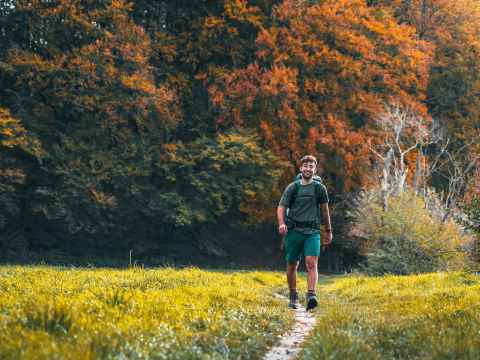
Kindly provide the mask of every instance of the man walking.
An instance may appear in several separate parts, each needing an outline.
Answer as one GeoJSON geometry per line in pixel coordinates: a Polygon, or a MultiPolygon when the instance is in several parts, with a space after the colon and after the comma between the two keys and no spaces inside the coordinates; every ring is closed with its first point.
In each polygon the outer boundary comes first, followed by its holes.
{"type": "Polygon", "coordinates": [[[307,310],[315,308],[318,303],[315,292],[318,279],[318,258],[320,254],[320,219],[319,212],[323,213],[324,231],[322,238],[323,242],[322,247],[327,246],[332,243],[332,232],[328,204],[328,195],[325,186],[318,181],[314,181],[313,177],[316,172],[317,161],[314,156],[308,155],[301,158],[301,179],[289,184],[283,193],[277,209],[277,215],[279,226],[279,233],[283,237],[281,247],[284,247],[287,266],[287,279],[290,292],[290,298],[289,307],[296,309],[298,305],[298,295],[296,287],[297,269],[302,256],[305,255],[305,262],[308,274],[307,281],[308,290],[307,295],[307,310]],[[286,209],[289,209],[286,217],[286,209]]]}

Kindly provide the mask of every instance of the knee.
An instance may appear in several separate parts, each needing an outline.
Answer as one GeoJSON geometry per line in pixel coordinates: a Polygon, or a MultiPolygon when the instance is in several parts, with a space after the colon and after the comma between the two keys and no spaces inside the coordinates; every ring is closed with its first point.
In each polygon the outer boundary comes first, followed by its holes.
{"type": "Polygon", "coordinates": [[[306,267],[308,271],[313,270],[315,270],[317,267],[317,263],[316,259],[315,259],[309,258],[311,259],[306,259],[306,267]]]}
{"type": "Polygon", "coordinates": [[[296,271],[297,271],[298,266],[298,262],[296,263],[288,263],[287,267],[287,271],[290,273],[292,273],[296,271]]]}

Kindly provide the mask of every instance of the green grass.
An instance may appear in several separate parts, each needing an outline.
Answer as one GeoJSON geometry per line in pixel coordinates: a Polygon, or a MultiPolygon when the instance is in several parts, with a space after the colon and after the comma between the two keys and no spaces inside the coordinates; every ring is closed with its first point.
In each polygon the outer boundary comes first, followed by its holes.
{"type": "Polygon", "coordinates": [[[367,277],[353,276],[326,282],[320,288],[320,306],[317,312],[317,325],[305,346],[301,359],[480,359],[480,276],[460,273],[436,273],[427,275],[407,276],[367,277]]]}
{"type": "Polygon", "coordinates": [[[261,272],[209,272],[193,268],[181,270],[168,268],[151,270],[137,268],[125,270],[97,269],[74,269],[45,267],[7,267],[0,267],[0,359],[199,359],[259,359],[266,350],[292,323],[292,318],[284,303],[273,296],[274,292],[285,291],[285,277],[283,273],[261,272]]]}
{"type": "MultiPolygon", "coordinates": [[[[292,314],[287,310],[285,302],[274,297],[275,292],[286,294],[285,277],[283,273],[251,271],[204,271],[194,268],[179,270],[168,268],[147,270],[136,268],[126,270],[57,268],[44,266],[30,267],[0,266],[0,359],[179,359],[260,359],[265,352],[292,323],[292,314]]],[[[308,359],[480,359],[480,279],[477,275],[458,273],[398,277],[321,276],[319,292],[320,307],[316,311],[318,323],[299,358],[308,359]]],[[[305,288],[305,275],[300,274],[300,289],[305,288]]]]}

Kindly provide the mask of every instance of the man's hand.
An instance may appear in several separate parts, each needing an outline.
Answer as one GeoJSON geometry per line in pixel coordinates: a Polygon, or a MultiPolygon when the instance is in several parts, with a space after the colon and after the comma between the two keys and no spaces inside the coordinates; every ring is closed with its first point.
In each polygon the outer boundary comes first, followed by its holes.
{"type": "Polygon", "coordinates": [[[324,230],[321,237],[322,241],[321,240],[322,250],[325,251],[327,247],[331,245],[333,238],[333,236],[331,230],[327,231],[328,230],[324,230]]]}
{"type": "Polygon", "coordinates": [[[329,246],[331,245],[333,237],[332,232],[332,228],[330,220],[330,214],[329,210],[328,203],[324,203],[320,205],[321,207],[321,211],[323,215],[324,225],[321,237],[322,247],[321,245],[322,250],[324,250],[329,246]]]}
{"type": "Polygon", "coordinates": [[[285,248],[285,236],[288,231],[288,229],[286,225],[284,224],[280,225],[279,224],[278,232],[279,230],[280,238],[280,252],[283,252],[285,248]]]}

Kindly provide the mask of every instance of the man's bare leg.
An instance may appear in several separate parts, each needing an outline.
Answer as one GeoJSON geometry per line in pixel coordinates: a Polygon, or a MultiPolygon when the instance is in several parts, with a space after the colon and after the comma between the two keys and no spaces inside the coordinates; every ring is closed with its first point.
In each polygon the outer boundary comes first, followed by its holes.
{"type": "Polygon", "coordinates": [[[307,285],[308,291],[312,291],[315,292],[317,281],[318,283],[318,257],[316,256],[306,256],[305,259],[306,266],[308,274],[307,279],[307,285]]]}
{"type": "Polygon", "coordinates": [[[299,261],[291,263],[287,263],[287,277],[288,285],[290,290],[296,290],[297,276],[297,270],[299,265],[299,261]]]}
{"type": "Polygon", "coordinates": [[[315,291],[318,280],[318,256],[306,256],[305,261],[307,269],[308,274],[307,275],[307,284],[308,288],[307,297],[307,311],[316,307],[318,303],[315,291]]]}
{"type": "Polygon", "coordinates": [[[289,307],[293,309],[297,309],[298,305],[298,296],[296,288],[297,270],[299,265],[299,261],[291,263],[287,263],[287,280],[289,288],[289,297],[290,301],[289,303],[289,307]]]}

